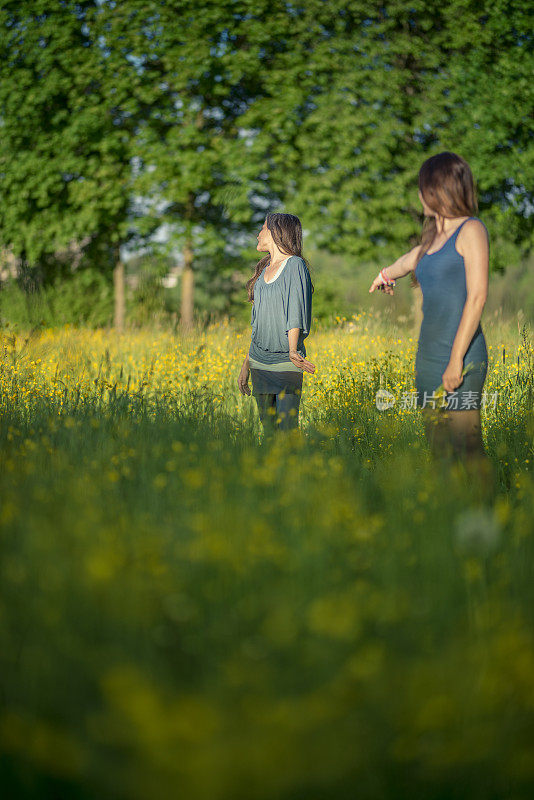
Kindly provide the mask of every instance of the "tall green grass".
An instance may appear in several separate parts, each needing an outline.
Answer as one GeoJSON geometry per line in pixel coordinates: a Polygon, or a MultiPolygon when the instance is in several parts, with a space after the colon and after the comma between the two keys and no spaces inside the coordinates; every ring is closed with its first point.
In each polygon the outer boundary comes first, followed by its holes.
{"type": "MultiPolygon", "coordinates": [[[[83,354],[78,333],[62,340],[54,393],[47,393],[36,378],[37,360],[53,356],[49,340],[39,338],[24,345],[3,340],[0,436],[0,785],[8,798],[245,800],[404,799],[528,800],[534,790],[534,505],[531,341],[526,330],[519,364],[511,366],[506,351],[516,332],[494,332],[508,343],[492,357],[493,381],[502,391],[497,410],[484,413],[484,437],[497,477],[494,501],[479,503],[463,467],[431,459],[418,413],[379,412],[372,401],[383,375],[392,387],[410,384],[394,351],[369,356],[365,370],[338,370],[334,357],[325,380],[330,388],[317,404],[311,382],[304,393],[302,430],[263,439],[253,403],[237,394],[236,374],[222,374],[218,388],[198,382],[171,392],[127,358],[128,338],[115,355],[105,348],[83,354]]],[[[217,356],[206,339],[210,359],[217,356]]]]}

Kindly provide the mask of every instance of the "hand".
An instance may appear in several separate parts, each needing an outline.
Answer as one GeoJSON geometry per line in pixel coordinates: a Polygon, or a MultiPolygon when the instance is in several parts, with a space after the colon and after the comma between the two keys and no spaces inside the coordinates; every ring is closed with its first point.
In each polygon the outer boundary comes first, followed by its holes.
{"type": "Polygon", "coordinates": [[[250,395],[251,391],[248,382],[249,374],[250,372],[247,358],[244,360],[238,379],[238,388],[242,395],[250,395]]]}
{"type": "Polygon", "coordinates": [[[384,282],[382,275],[379,273],[373,282],[368,292],[371,293],[376,289],[380,290],[387,294],[394,295],[393,288],[396,284],[396,280],[392,280],[388,282],[384,282]]]}
{"type": "Polygon", "coordinates": [[[463,381],[462,370],[463,372],[463,363],[459,360],[450,360],[445,371],[442,376],[443,384],[443,388],[445,392],[453,392],[463,381]]]}
{"type": "Polygon", "coordinates": [[[296,350],[289,350],[289,356],[292,363],[306,371],[313,373],[315,372],[315,365],[306,359],[301,356],[296,350]]]}

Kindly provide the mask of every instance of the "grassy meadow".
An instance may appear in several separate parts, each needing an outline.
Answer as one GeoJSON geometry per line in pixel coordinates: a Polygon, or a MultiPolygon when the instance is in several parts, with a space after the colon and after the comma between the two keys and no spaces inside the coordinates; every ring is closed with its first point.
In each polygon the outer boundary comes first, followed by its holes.
{"type": "Polygon", "coordinates": [[[496,315],[483,322],[490,360],[485,390],[496,397],[482,412],[483,436],[499,482],[493,503],[479,503],[463,466],[432,461],[424,436],[420,412],[400,404],[401,394],[412,391],[417,333],[376,313],[363,313],[313,333],[307,341],[308,358],[317,365],[315,376],[305,374],[299,430],[263,439],[254,399],[240,395],[236,381],[251,331],[222,324],[184,337],[163,330],[116,333],[69,328],[22,335],[3,330],[0,339],[0,785],[8,798],[152,800],[182,797],[186,800],[414,800],[528,800],[534,793],[534,339],[530,329],[496,315]],[[374,397],[381,386],[399,398],[392,408],[379,412],[374,397]]]}

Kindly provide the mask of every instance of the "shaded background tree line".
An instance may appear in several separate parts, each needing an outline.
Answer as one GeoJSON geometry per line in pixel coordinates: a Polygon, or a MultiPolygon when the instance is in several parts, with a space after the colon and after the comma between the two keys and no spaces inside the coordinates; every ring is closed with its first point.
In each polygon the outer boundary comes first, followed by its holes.
{"type": "Polygon", "coordinates": [[[140,0],[69,2],[0,2],[2,29],[0,71],[0,176],[1,318],[51,323],[69,320],[124,328],[125,318],[143,325],[165,315],[189,329],[195,318],[207,320],[225,314],[249,317],[243,287],[256,257],[255,235],[268,210],[297,212],[305,227],[307,252],[322,271],[315,312],[324,317],[349,311],[366,289],[370,266],[384,265],[418,241],[422,218],[417,193],[417,174],[422,160],[443,149],[457,151],[470,162],[478,182],[480,213],[491,233],[491,270],[511,273],[527,287],[527,271],[533,243],[533,84],[532,11],[526,2],[447,0],[441,3],[395,0],[372,6],[358,0],[305,0],[300,4],[260,0],[218,0],[204,3],[140,0]]]}

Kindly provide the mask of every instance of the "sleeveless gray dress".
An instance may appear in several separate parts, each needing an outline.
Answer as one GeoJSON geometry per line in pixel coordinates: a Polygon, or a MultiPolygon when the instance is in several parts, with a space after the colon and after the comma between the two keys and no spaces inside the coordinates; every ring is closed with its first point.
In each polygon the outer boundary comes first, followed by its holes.
{"type": "Polygon", "coordinates": [[[415,276],[421,287],[423,298],[423,319],[420,331],[415,366],[415,379],[418,407],[441,407],[445,402],[447,411],[480,409],[484,384],[487,372],[488,356],[485,338],[480,323],[472,338],[463,360],[464,369],[471,361],[475,364],[465,375],[462,382],[454,392],[446,394],[444,399],[431,401],[431,396],[442,383],[442,377],[449,362],[453,344],[463,311],[467,294],[464,259],[456,249],[456,240],[465,220],[437,252],[423,255],[416,267],[415,276]]]}

